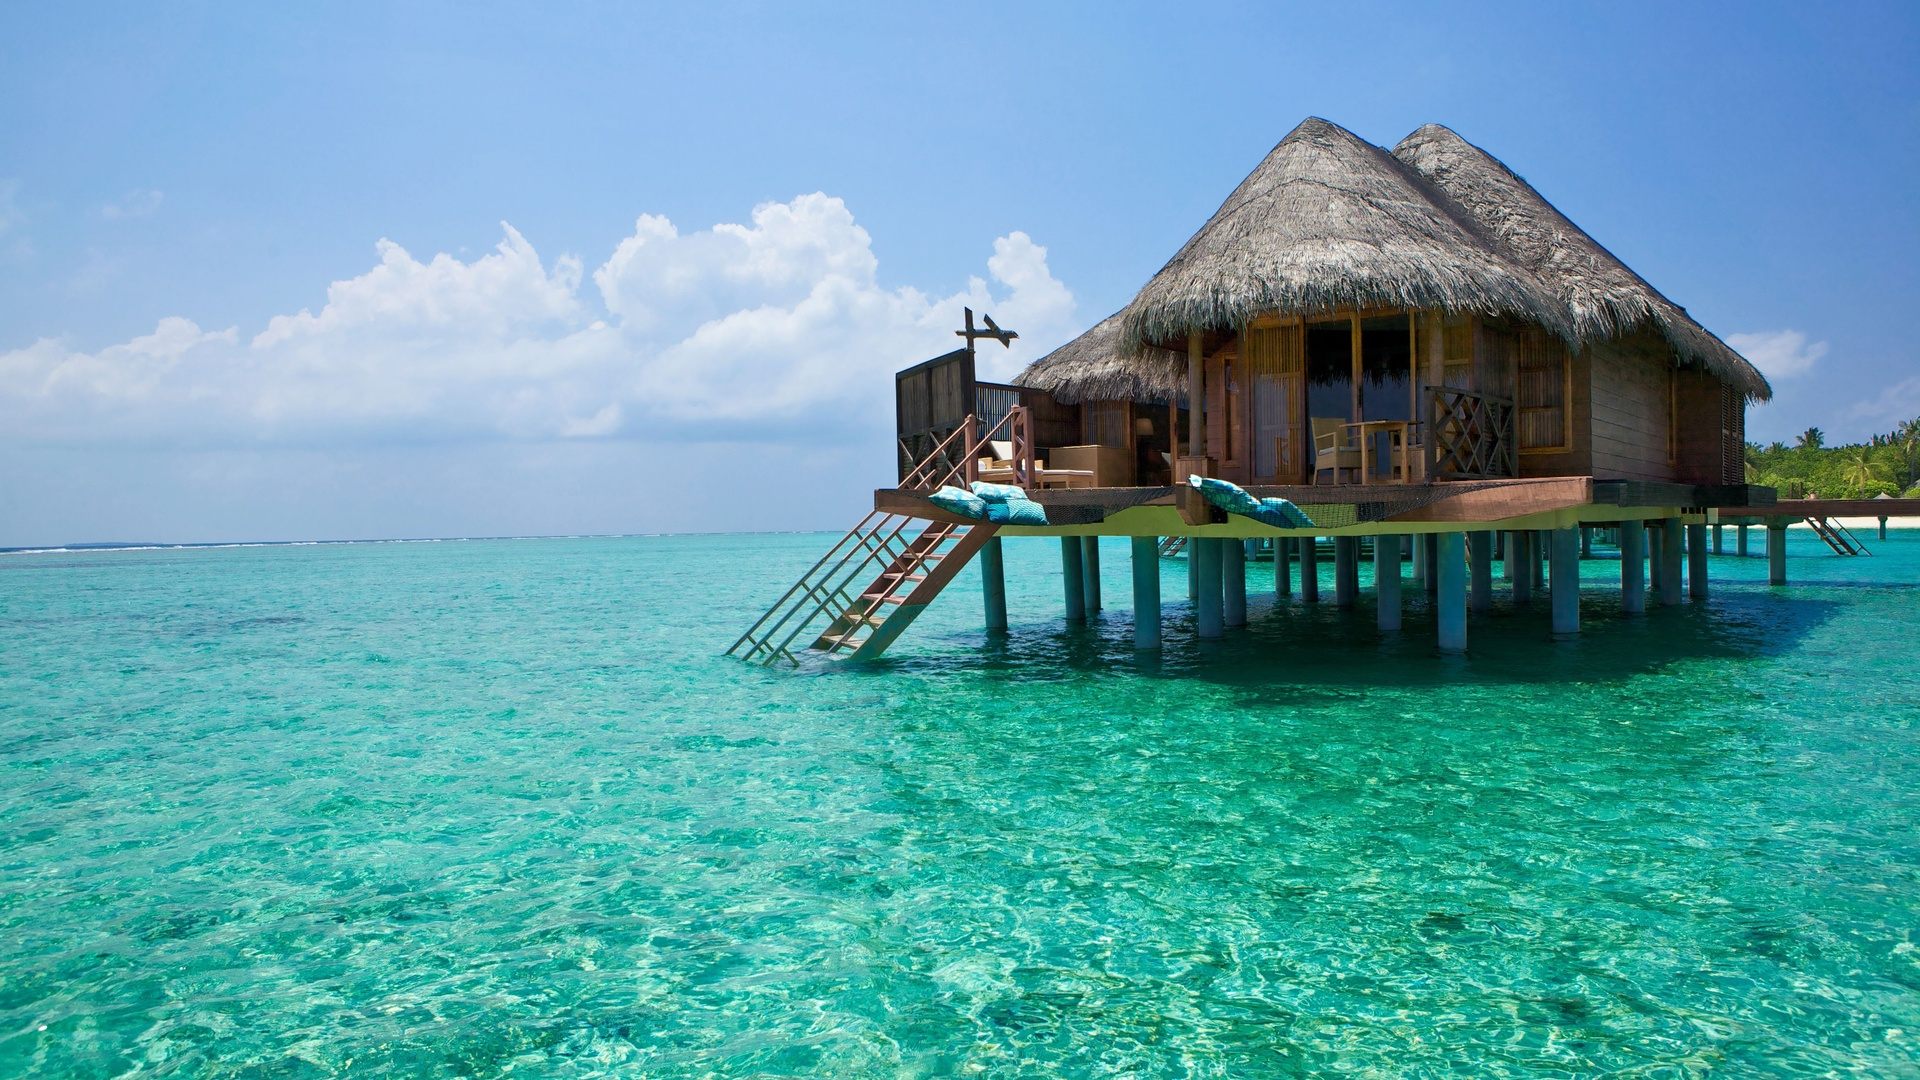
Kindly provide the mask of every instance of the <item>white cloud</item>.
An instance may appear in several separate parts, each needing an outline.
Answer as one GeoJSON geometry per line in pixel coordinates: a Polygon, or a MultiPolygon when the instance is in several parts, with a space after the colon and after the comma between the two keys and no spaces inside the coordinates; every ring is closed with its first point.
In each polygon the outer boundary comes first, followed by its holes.
{"type": "Polygon", "coordinates": [[[983,377],[1003,376],[1073,330],[1073,296],[1047,268],[1045,249],[1018,231],[995,241],[983,278],[943,298],[881,283],[869,236],[839,199],[818,193],[755,208],[750,224],[723,224],[684,235],[663,217],[643,216],[592,276],[599,295],[582,294],[582,261],[565,255],[548,262],[509,224],[495,251],[467,262],[443,253],[422,261],[391,240],[378,242],[378,263],[361,275],[331,284],[321,308],[272,317],[248,339],[236,328],[207,332],[185,318],[163,319],[154,334],[91,352],[51,339],[0,355],[0,427],[18,441],[236,445],[489,437],[590,439],[624,434],[681,441],[829,435],[836,425],[882,426],[891,415],[892,371],[952,347],[962,305],[988,311],[1023,335],[1014,353],[983,359],[983,377]]]}
{"type": "Polygon", "coordinates": [[[1875,430],[1888,430],[1901,423],[1920,416],[1920,376],[1912,376],[1882,388],[1871,398],[1858,402],[1851,407],[1846,415],[1851,420],[1873,425],[1875,430]]]}
{"type": "Polygon", "coordinates": [[[125,220],[150,216],[158,210],[164,198],[163,192],[153,189],[135,189],[117,200],[104,204],[100,209],[100,215],[107,220],[125,220]]]}
{"type": "Polygon", "coordinates": [[[1807,374],[1828,351],[1828,345],[1825,341],[1809,342],[1804,332],[1788,329],[1784,330],[1729,334],[1725,340],[1728,345],[1747,358],[1770,379],[1794,377],[1807,374]]]}

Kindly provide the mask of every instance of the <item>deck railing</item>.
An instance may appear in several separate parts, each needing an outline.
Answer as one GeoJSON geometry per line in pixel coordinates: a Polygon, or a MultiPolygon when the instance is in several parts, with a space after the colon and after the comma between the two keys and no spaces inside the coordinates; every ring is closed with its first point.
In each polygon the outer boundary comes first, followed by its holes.
{"type": "Polygon", "coordinates": [[[979,418],[971,414],[952,432],[916,463],[899,484],[901,490],[932,490],[951,484],[962,486],[979,477],[978,464],[983,448],[991,454],[989,443],[1003,439],[1011,444],[1014,485],[1024,488],[1032,487],[1035,474],[1035,449],[1033,441],[1031,415],[1025,407],[1013,406],[999,421],[981,434],[979,418]]]}
{"type": "Polygon", "coordinates": [[[1501,478],[1517,476],[1514,400],[1446,386],[1425,387],[1429,408],[1426,448],[1428,477],[1435,480],[1501,478]]]}

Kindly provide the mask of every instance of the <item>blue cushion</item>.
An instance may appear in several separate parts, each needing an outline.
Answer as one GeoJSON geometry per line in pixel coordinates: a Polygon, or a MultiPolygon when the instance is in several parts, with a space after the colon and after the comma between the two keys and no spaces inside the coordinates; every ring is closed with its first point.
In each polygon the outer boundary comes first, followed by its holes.
{"type": "Polygon", "coordinates": [[[1017,486],[974,481],[970,485],[973,494],[989,503],[1001,503],[1018,500],[1027,500],[1027,494],[1023,489],[1017,486]]]}
{"type": "Polygon", "coordinates": [[[966,490],[951,486],[944,486],[938,490],[927,496],[928,500],[943,509],[960,516],[976,519],[984,518],[987,506],[985,501],[966,490]]]}
{"type": "Polygon", "coordinates": [[[1315,524],[1296,505],[1285,499],[1273,497],[1258,500],[1238,485],[1220,479],[1190,475],[1188,483],[1203,495],[1210,504],[1224,511],[1249,517],[1268,525],[1283,528],[1310,528],[1315,524]]]}
{"type": "Polygon", "coordinates": [[[991,522],[1018,525],[1034,525],[1043,526],[1049,524],[1043,506],[1023,498],[1010,500],[1003,502],[989,502],[986,506],[986,519],[991,522]]]}

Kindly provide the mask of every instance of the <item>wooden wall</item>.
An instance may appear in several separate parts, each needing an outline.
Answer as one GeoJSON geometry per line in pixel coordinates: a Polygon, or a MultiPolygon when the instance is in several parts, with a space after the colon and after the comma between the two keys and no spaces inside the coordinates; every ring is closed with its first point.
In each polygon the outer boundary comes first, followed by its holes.
{"type": "Polygon", "coordinates": [[[1675,468],[1670,462],[1669,413],[1673,371],[1670,347],[1653,335],[1642,334],[1589,347],[1583,354],[1589,365],[1590,379],[1580,380],[1590,386],[1591,475],[1597,478],[1660,481],[1675,480],[1675,468]]]}
{"type": "MultiPolygon", "coordinates": [[[[1724,412],[1728,388],[1716,375],[1699,369],[1687,369],[1674,372],[1676,430],[1675,479],[1681,482],[1701,484],[1723,483],[1728,473],[1726,458],[1728,452],[1725,423],[1728,419],[1724,412]]],[[[1744,474],[1744,445],[1737,450],[1744,474]]]]}
{"type": "MultiPolygon", "coordinates": [[[[1568,441],[1564,449],[1540,450],[1520,449],[1518,459],[1519,475],[1526,477],[1598,475],[1593,471],[1595,446],[1593,358],[1590,350],[1571,355],[1568,361],[1567,399],[1562,404],[1567,413],[1568,441]]],[[[1562,348],[1556,340],[1552,347],[1562,348]]]]}

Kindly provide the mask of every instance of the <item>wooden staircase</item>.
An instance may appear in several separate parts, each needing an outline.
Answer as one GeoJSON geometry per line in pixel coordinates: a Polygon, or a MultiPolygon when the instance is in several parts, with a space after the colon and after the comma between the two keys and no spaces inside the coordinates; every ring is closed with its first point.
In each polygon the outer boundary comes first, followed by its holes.
{"type": "Polygon", "coordinates": [[[1825,517],[1809,517],[1804,519],[1806,524],[1837,554],[1845,556],[1872,555],[1872,553],[1841,523],[1825,517]]]}
{"type": "MultiPolygon", "coordinates": [[[[875,658],[894,642],[998,530],[997,524],[942,522],[875,510],[843,536],[727,650],[728,654],[769,665],[781,659],[798,666],[800,651],[850,659],[875,658]]],[[[1021,487],[1034,474],[1030,418],[1025,408],[1017,405],[997,424],[981,435],[976,418],[971,415],[900,480],[900,490],[926,490],[973,480],[979,456],[1005,430],[1015,447],[1014,481],[1021,487]]]]}

